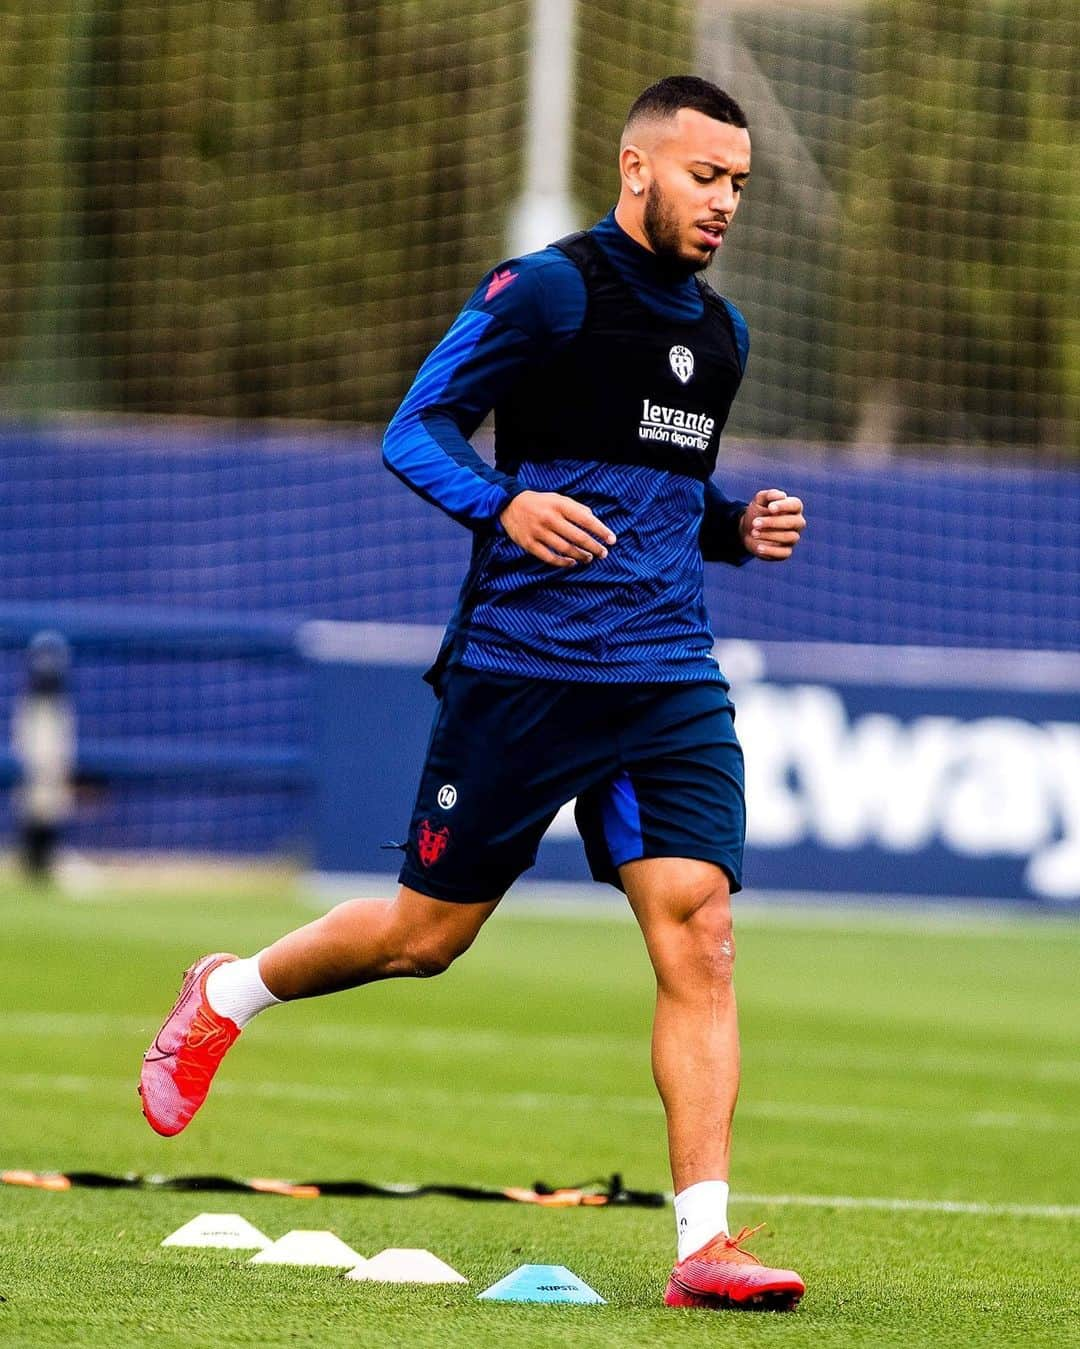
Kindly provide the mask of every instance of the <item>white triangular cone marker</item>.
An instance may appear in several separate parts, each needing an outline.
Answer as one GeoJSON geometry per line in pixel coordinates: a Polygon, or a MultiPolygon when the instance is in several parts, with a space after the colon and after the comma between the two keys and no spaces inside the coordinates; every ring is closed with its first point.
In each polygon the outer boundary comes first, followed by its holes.
{"type": "Polygon", "coordinates": [[[283,1264],[332,1267],[352,1269],[365,1266],[365,1260],[332,1232],[311,1230],[292,1230],[250,1259],[248,1264],[283,1264]]]}
{"type": "Polygon", "coordinates": [[[270,1239],[240,1215],[202,1213],[165,1238],[160,1244],[164,1246],[197,1247],[210,1247],[231,1249],[258,1250],[265,1249],[272,1244],[270,1239]]]}
{"type": "Polygon", "coordinates": [[[419,1283],[424,1284],[447,1283],[469,1283],[466,1278],[432,1253],[424,1249],[388,1248],[370,1259],[359,1268],[348,1273],[345,1278],[361,1281],[375,1281],[389,1283],[419,1283]]]}

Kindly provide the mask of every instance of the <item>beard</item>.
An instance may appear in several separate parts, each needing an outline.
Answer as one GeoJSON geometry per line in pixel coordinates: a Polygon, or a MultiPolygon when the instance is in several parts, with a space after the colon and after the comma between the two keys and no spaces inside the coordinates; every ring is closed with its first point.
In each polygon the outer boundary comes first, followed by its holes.
{"type": "Polygon", "coordinates": [[[702,257],[687,257],[682,250],[678,215],[655,181],[648,187],[643,216],[643,230],[655,255],[691,274],[707,269],[712,260],[712,252],[702,257]]]}

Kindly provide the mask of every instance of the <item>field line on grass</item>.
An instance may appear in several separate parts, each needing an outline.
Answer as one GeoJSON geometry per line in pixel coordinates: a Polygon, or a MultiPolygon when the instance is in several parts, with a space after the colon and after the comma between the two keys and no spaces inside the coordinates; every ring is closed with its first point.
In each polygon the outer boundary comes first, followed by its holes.
{"type": "Polygon", "coordinates": [[[1080,1219],[1080,1205],[1040,1205],[1000,1204],[964,1201],[893,1198],[860,1196],[766,1195],[732,1192],[731,1202],[783,1206],[938,1213],[984,1216],[1000,1216],[1069,1219],[1080,1219]]]}
{"type": "MultiPolygon", "coordinates": [[[[604,1031],[543,1032],[452,1027],[411,1027],[333,1023],[313,1027],[285,1025],[271,1020],[260,1023],[256,1038],[267,1043],[378,1050],[499,1054],[518,1054],[524,1045],[537,1052],[596,1054],[624,1053],[639,1059],[646,1031],[635,1034],[604,1031]]],[[[885,1051],[836,1042],[827,1046],[799,1047],[798,1064],[851,1069],[918,1072],[1022,1081],[1080,1082],[1080,1059],[1000,1059],[992,1054],[974,1055],[912,1051],[899,1046],[885,1051]]],[[[96,1033],[150,1035],[155,1025],[155,1013],[144,1016],[94,1012],[28,1012],[0,1013],[0,1036],[50,1036],[96,1033]]],[[[765,1044],[754,1048],[755,1063],[786,1062],[790,1053],[765,1044]]]]}
{"type": "MultiPolygon", "coordinates": [[[[240,1082],[227,1079],[216,1084],[215,1093],[220,1096],[300,1103],[353,1105],[379,1102],[440,1107],[463,1098],[490,1108],[530,1113],[543,1108],[654,1116],[662,1112],[656,1097],[543,1092],[469,1092],[435,1087],[407,1087],[370,1083],[355,1087],[281,1081],[240,1082]]],[[[820,1123],[826,1125],[907,1125],[921,1130],[992,1129],[1066,1133],[1080,1128],[1080,1119],[1069,1116],[982,1111],[950,1114],[882,1107],[746,1100],[739,1107],[739,1117],[820,1123]]],[[[58,1074],[0,1073],[0,1081],[9,1091],[37,1092],[56,1091],[64,1094],[115,1093],[134,1089],[134,1072],[131,1079],[58,1074]]]]}

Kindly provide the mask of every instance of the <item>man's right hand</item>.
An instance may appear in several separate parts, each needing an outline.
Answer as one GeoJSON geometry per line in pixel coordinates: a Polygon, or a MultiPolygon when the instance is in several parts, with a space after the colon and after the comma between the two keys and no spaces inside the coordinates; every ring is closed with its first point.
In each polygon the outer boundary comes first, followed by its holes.
{"type": "Polygon", "coordinates": [[[588,508],[568,497],[558,494],[527,490],[514,497],[499,517],[506,534],[525,551],[542,561],[556,567],[572,567],[606,557],[608,548],[616,542],[616,537],[588,508]]]}

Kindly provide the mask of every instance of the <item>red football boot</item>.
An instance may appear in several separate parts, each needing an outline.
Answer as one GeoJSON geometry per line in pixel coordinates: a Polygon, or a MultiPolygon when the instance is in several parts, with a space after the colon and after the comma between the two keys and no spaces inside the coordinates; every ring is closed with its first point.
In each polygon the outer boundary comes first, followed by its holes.
{"type": "Polygon", "coordinates": [[[785,1311],[795,1309],[806,1289],[802,1279],[794,1271],[768,1268],[754,1256],[741,1248],[741,1243],[762,1228],[743,1228],[734,1238],[722,1233],[676,1264],[669,1279],[664,1298],[665,1305],[676,1307],[785,1311]]]}
{"type": "Polygon", "coordinates": [[[174,1136],[184,1129],[204,1102],[214,1075],[224,1055],[240,1033],[239,1027],[231,1020],[216,1013],[206,1000],[205,985],[208,974],[220,965],[238,959],[234,954],[217,953],[203,956],[187,970],[178,998],[144,1057],[138,1087],[144,1116],[155,1131],[164,1136],[174,1136]]]}

